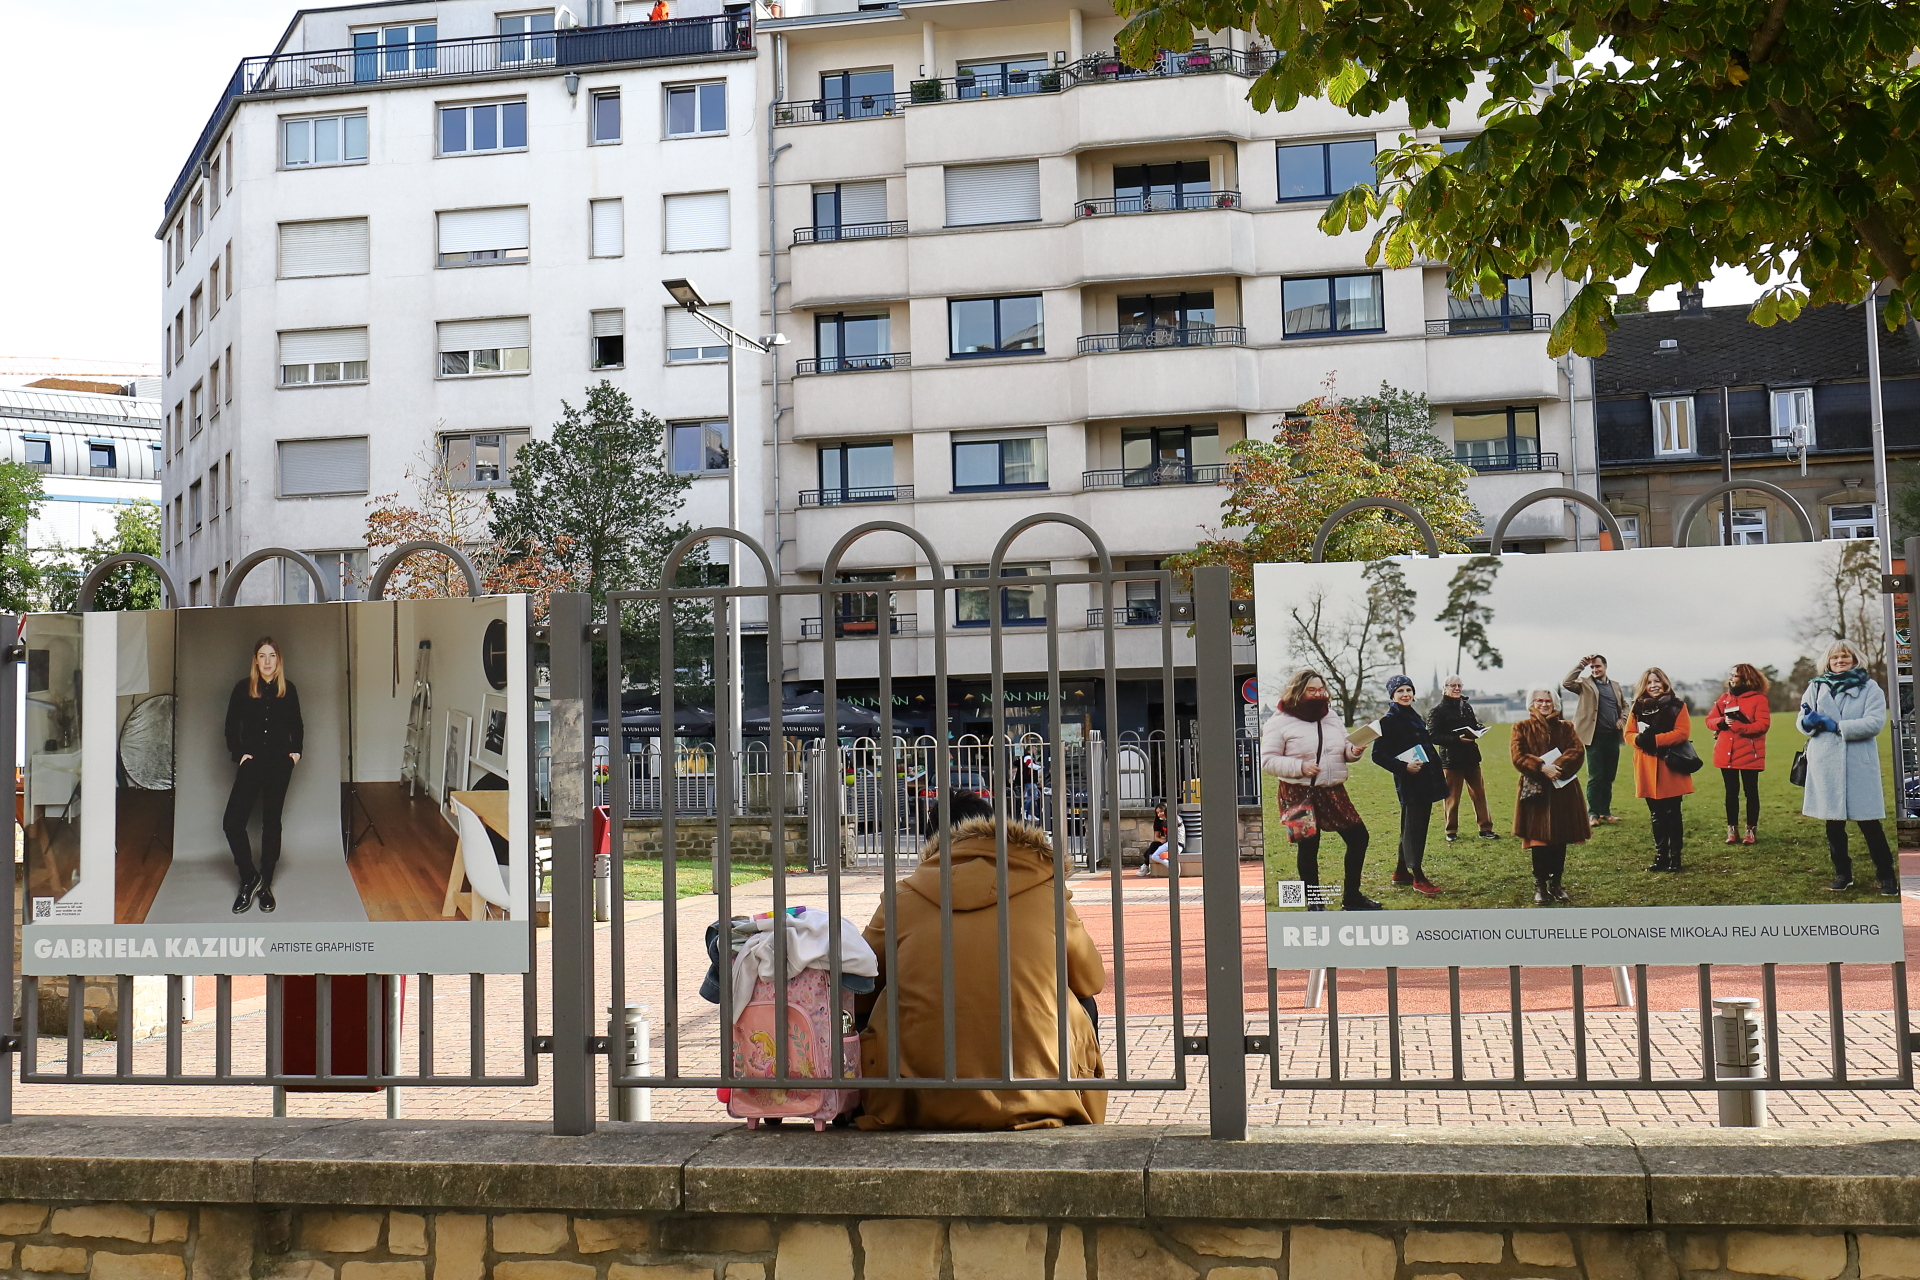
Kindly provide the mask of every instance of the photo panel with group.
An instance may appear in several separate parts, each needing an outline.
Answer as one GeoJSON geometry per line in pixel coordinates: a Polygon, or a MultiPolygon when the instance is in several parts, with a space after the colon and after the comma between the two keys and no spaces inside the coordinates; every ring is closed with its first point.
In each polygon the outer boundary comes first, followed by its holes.
{"type": "Polygon", "coordinates": [[[530,952],[532,836],[525,596],[33,615],[26,620],[24,836],[27,875],[24,973],[524,973],[530,952]]]}
{"type": "Polygon", "coordinates": [[[1537,555],[1401,557],[1366,563],[1266,564],[1255,568],[1269,962],[1276,968],[1898,961],[1904,955],[1895,837],[1885,609],[1875,542],[1636,550],[1570,557],[1537,555]]]}

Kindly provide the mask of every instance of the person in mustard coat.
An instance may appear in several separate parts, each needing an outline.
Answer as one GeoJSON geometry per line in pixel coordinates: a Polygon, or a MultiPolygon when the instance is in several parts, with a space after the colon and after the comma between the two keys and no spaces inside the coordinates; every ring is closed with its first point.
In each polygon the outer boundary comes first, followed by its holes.
{"type": "Polygon", "coordinates": [[[1714,764],[1721,771],[1724,785],[1728,844],[1756,844],[1759,812],[1759,778],[1766,765],[1766,735],[1770,726],[1767,677],[1750,663],[1735,663],[1725,683],[1726,692],[1712,705],[1707,716],[1707,727],[1715,735],[1714,764]],[[1745,830],[1743,839],[1738,831],[1740,797],[1745,791],[1745,830]]]}
{"type": "Polygon", "coordinates": [[[1650,667],[1640,676],[1632,709],[1632,729],[1634,733],[1634,775],[1636,795],[1646,801],[1652,820],[1656,857],[1647,870],[1658,872],[1681,872],[1684,838],[1682,799],[1695,789],[1690,775],[1671,769],[1661,753],[1690,739],[1690,719],[1686,705],[1673,693],[1671,681],[1661,668],[1650,667]]]}

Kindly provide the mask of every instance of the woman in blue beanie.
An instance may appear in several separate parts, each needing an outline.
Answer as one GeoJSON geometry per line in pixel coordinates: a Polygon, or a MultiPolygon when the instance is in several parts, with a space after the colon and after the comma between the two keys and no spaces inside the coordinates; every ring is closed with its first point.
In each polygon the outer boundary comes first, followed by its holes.
{"type": "Polygon", "coordinates": [[[1413,707],[1415,686],[1404,673],[1391,676],[1386,685],[1390,706],[1379,722],[1380,734],[1371,747],[1371,760],[1392,772],[1401,809],[1399,857],[1392,881],[1397,885],[1409,885],[1430,896],[1442,892],[1426,875],[1422,866],[1433,806],[1446,798],[1447,786],[1427,723],[1413,707]]]}

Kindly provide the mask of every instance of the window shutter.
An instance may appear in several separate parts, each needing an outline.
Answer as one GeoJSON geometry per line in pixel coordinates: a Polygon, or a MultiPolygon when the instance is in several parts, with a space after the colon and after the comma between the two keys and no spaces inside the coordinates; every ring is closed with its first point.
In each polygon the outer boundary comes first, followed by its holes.
{"type": "Polygon", "coordinates": [[[950,226],[975,225],[1039,220],[1040,215],[1038,161],[1030,160],[1010,163],[946,168],[946,224],[950,226]]]}
{"type": "Polygon", "coordinates": [[[443,254],[479,251],[524,249],[529,246],[528,211],[525,206],[443,212],[439,214],[439,252],[443,254]]]}
{"type": "Polygon", "coordinates": [[[591,312],[592,337],[624,336],[624,312],[620,310],[608,310],[591,312]]]}
{"type": "Polygon", "coordinates": [[[281,365],[296,365],[340,361],[364,361],[369,358],[368,331],[364,328],[316,330],[281,333],[279,339],[281,365]]]}
{"type": "Polygon", "coordinates": [[[591,232],[592,240],[591,255],[597,257],[618,257],[624,254],[623,200],[607,199],[591,201],[591,232]]]}
{"type": "Polygon", "coordinates": [[[883,180],[842,184],[840,190],[840,212],[842,225],[853,225],[887,222],[886,184],[883,180]]]}
{"type": "Polygon", "coordinates": [[[671,252],[729,248],[729,199],[726,191],[691,195],[674,195],[665,197],[665,250],[671,252]]]}
{"type": "Polygon", "coordinates": [[[437,350],[441,352],[530,347],[530,322],[527,316],[439,323],[439,338],[437,350]]]}
{"type": "Polygon", "coordinates": [[[368,437],[353,437],[344,439],[280,441],[281,496],[365,493],[369,486],[368,437]]]}
{"type": "MultiPolygon", "coordinates": [[[[671,350],[724,345],[724,339],[683,307],[672,307],[666,311],[666,326],[667,347],[671,350]]],[[[723,304],[704,308],[707,312],[722,323],[731,324],[730,306],[723,304]]]]}
{"type": "Polygon", "coordinates": [[[369,272],[369,221],[364,218],[280,224],[280,277],[287,278],[356,274],[369,272]]]}

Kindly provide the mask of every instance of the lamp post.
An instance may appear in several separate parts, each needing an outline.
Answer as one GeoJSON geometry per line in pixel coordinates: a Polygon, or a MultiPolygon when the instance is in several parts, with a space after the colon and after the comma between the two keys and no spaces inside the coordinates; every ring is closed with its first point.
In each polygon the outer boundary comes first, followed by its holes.
{"type": "MultiPolygon", "coordinates": [[[[747,336],[709,313],[707,303],[694,285],[686,279],[672,279],[661,282],[674,301],[726,341],[728,485],[728,527],[740,532],[740,470],[736,347],[766,355],[789,340],[777,332],[760,341],[747,336]]],[[[728,703],[729,750],[740,751],[742,724],[742,679],[740,599],[737,594],[731,599],[729,610],[730,695],[728,703]]],[[[738,545],[729,547],[729,586],[737,589],[743,585],[738,545]]],[[[662,671],[662,679],[671,679],[673,673],[662,671]]],[[[773,637],[769,618],[769,645],[773,637]]],[[[769,682],[769,698],[773,696],[769,682]]]]}

